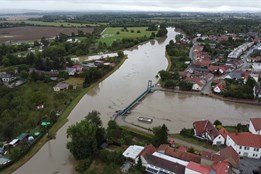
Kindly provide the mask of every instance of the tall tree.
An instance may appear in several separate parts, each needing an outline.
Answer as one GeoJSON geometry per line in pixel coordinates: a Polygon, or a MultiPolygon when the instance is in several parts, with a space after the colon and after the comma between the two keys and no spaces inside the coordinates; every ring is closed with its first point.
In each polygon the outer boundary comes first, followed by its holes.
{"type": "Polygon", "coordinates": [[[77,160],[93,157],[93,155],[95,155],[97,151],[96,132],[97,129],[95,125],[90,123],[86,120],[82,120],[84,121],[79,122],[74,125],[70,126],[67,131],[67,137],[71,139],[70,140],[67,144],[67,147],[73,155],[77,160]]]}
{"type": "Polygon", "coordinates": [[[152,131],[153,131],[154,137],[153,135],[152,142],[153,144],[158,147],[159,146],[162,144],[167,144],[168,142],[168,129],[164,123],[162,126],[154,127],[152,131]]]}

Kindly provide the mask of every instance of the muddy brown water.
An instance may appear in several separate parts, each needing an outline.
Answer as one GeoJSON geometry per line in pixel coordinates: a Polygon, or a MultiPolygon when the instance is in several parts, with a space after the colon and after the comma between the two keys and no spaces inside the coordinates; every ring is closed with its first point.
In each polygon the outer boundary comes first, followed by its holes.
{"type": "MultiPolygon", "coordinates": [[[[56,139],[52,140],[47,143],[25,164],[14,173],[17,174],[71,174],[75,173],[74,168],[74,158],[66,148],[67,139],[66,136],[66,131],[69,126],[81,120],[92,110],[98,110],[101,114],[102,121],[105,126],[114,112],[124,108],[146,89],[147,81],[152,79],[153,83],[157,83],[156,74],[161,70],[167,68],[167,60],[165,57],[165,47],[171,39],[175,38],[176,33],[173,28],[168,28],[168,36],[165,38],[156,39],[140,45],[130,50],[124,51],[129,57],[120,68],[96,87],[89,91],[81,100],[73,110],[68,117],[69,121],[57,132],[56,139]]],[[[160,119],[154,120],[153,125],[157,122],[163,123],[164,119],[173,130],[178,130],[183,127],[187,127],[191,126],[191,121],[198,119],[203,119],[205,114],[212,120],[218,118],[223,121],[224,118],[233,122],[237,122],[242,120],[246,122],[249,116],[257,116],[261,109],[252,106],[239,104],[232,105],[224,102],[198,96],[180,95],[161,92],[156,92],[148,96],[141,104],[133,110],[133,113],[141,113],[144,115],[154,115],[160,119]],[[244,117],[244,119],[233,117],[229,117],[234,110],[238,110],[237,112],[240,117],[244,117]],[[246,117],[240,113],[248,113],[246,117]],[[195,117],[190,115],[192,112],[195,117]]],[[[130,115],[129,121],[136,121],[137,117],[130,115]]]]}
{"type": "Polygon", "coordinates": [[[136,106],[126,118],[126,121],[132,124],[140,126],[146,128],[150,128],[164,124],[168,127],[170,133],[178,133],[184,128],[193,128],[192,124],[194,121],[207,119],[213,122],[218,119],[225,125],[236,125],[237,123],[248,124],[249,122],[249,118],[260,117],[261,113],[261,106],[257,106],[245,104],[241,104],[230,102],[224,101],[217,99],[199,95],[174,93],[170,92],[155,91],[155,92],[150,94],[140,103],[136,106]],[[138,121],[138,117],[142,117],[152,118],[153,122],[151,124],[145,123],[138,121]]]}

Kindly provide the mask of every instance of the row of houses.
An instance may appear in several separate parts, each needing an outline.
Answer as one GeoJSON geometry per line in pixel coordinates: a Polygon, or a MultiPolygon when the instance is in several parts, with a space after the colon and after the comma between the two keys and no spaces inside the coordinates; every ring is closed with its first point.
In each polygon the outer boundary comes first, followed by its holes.
{"type": "Polygon", "coordinates": [[[212,142],[213,145],[222,145],[231,146],[240,156],[245,157],[253,158],[257,159],[261,159],[261,118],[252,118],[250,119],[249,128],[249,132],[240,132],[232,133],[228,132],[224,127],[219,130],[208,120],[197,121],[193,123],[194,132],[194,136],[198,138],[206,140],[212,142]]]}
{"type": "Polygon", "coordinates": [[[147,173],[156,174],[234,174],[238,173],[239,161],[239,157],[235,150],[231,147],[227,147],[216,153],[212,153],[203,151],[201,154],[195,154],[188,152],[188,148],[184,146],[175,149],[171,147],[167,144],[163,144],[156,148],[151,144],[144,147],[135,145],[130,146],[123,152],[123,156],[127,159],[130,164],[128,169],[125,164],[122,168],[122,172],[127,172],[130,167],[137,164],[139,159],[141,160],[142,164],[145,168],[147,173]]]}
{"type": "Polygon", "coordinates": [[[254,42],[247,42],[249,43],[245,43],[241,45],[236,48],[230,53],[229,52],[228,58],[231,59],[238,59],[246,50],[254,45],[254,42]]]}

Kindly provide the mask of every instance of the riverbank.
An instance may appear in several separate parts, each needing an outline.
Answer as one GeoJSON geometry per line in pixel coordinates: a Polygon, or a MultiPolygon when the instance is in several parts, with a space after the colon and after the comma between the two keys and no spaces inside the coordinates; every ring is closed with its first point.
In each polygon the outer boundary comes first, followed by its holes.
{"type": "MultiPolygon", "coordinates": [[[[117,70],[118,70],[123,63],[124,63],[127,58],[127,56],[125,56],[118,65],[115,66],[112,71],[111,71],[104,76],[96,82],[89,87],[85,89],[82,89],[82,91],[70,104],[65,110],[54,125],[50,128],[49,132],[50,136],[51,134],[54,138],[56,133],[68,120],[68,117],[71,112],[79,102],[86,93],[91,90],[95,87],[101,82],[107,78],[117,70]]],[[[45,144],[50,140],[47,136],[48,135],[44,135],[31,149],[27,154],[18,161],[9,167],[0,172],[0,174],[9,174],[14,172],[15,171],[33,157],[42,147],[45,144]]]]}

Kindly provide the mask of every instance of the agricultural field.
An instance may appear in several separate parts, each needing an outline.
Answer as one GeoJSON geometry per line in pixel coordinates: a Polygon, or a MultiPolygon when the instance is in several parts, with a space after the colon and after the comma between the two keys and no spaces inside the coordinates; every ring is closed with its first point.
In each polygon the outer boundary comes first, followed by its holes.
{"type": "Polygon", "coordinates": [[[25,26],[27,27],[22,27],[6,28],[0,29],[0,43],[3,43],[9,41],[14,41],[12,42],[19,41],[32,41],[41,39],[43,36],[47,38],[55,37],[56,36],[60,33],[71,35],[72,32],[77,33],[79,29],[85,33],[92,33],[94,29],[95,28],[90,27],[80,28],[70,27],[72,28],[58,27],[43,27],[29,26],[25,26]]]}
{"type": "Polygon", "coordinates": [[[9,20],[7,21],[2,21],[0,22],[16,23],[20,23],[22,22],[26,24],[41,26],[45,26],[62,27],[85,27],[96,26],[100,24],[93,24],[81,23],[77,23],[61,22],[48,22],[38,21],[22,20],[9,20]]]}
{"type": "Polygon", "coordinates": [[[131,39],[143,37],[145,35],[149,38],[152,32],[153,31],[146,31],[147,29],[147,27],[128,27],[127,30],[122,29],[124,28],[118,27],[114,27],[116,28],[111,27],[107,27],[109,28],[106,28],[104,32],[103,32],[101,37],[98,41],[98,42],[102,42],[108,44],[106,45],[110,45],[116,40],[126,38],[133,38],[131,39]],[[137,32],[140,31],[139,33],[137,32]]]}

